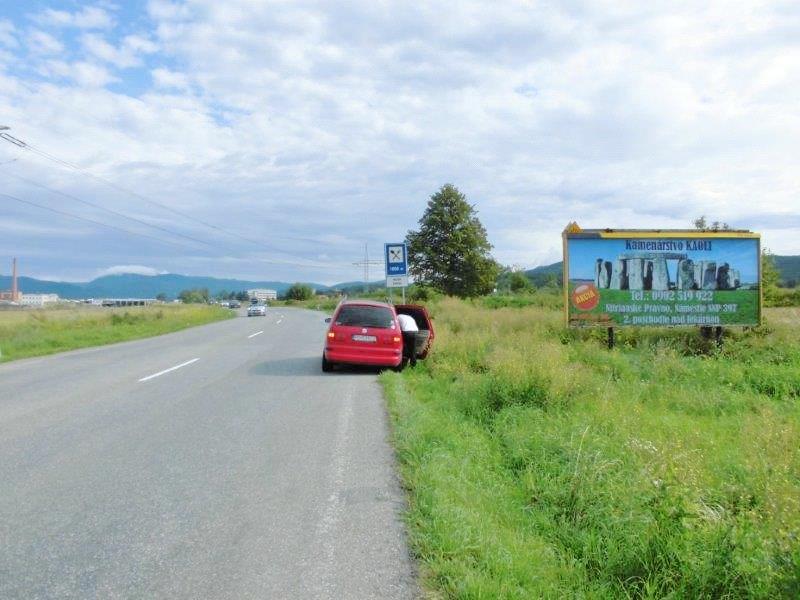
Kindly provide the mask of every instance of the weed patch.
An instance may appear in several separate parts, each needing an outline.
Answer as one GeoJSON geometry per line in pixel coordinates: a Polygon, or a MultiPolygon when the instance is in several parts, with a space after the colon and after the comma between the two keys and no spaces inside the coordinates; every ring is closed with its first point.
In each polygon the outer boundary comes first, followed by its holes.
{"type": "Polygon", "coordinates": [[[25,311],[6,311],[0,313],[0,362],[48,354],[68,350],[112,343],[162,334],[231,317],[233,312],[219,307],[200,305],[175,305],[162,307],[145,307],[121,310],[100,307],[25,311]]]}
{"type": "Polygon", "coordinates": [[[444,298],[435,305],[437,340],[433,355],[416,369],[382,375],[394,425],[394,441],[409,494],[408,522],[413,548],[421,563],[425,583],[434,593],[452,598],[611,597],[648,598],[795,598],[800,592],[800,339],[793,309],[768,309],[765,327],[728,333],[722,348],[706,346],[695,330],[625,331],[616,350],[606,350],[598,333],[565,331],[557,307],[534,303],[526,296],[521,301],[486,299],[464,302],[444,298]]]}

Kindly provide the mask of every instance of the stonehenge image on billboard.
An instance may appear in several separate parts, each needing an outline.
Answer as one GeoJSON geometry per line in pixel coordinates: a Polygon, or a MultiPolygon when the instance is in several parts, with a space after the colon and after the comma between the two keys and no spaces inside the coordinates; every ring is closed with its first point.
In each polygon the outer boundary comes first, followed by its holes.
{"type": "Polygon", "coordinates": [[[700,260],[696,262],[686,254],[664,253],[631,252],[622,254],[613,261],[596,258],[595,286],[602,289],[631,290],[667,290],[672,289],[695,290],[733,290],[740,287],[739,271],[727,263],[717,266],[716,262],[700,260]],[[676,261],[676,275],[672,279],[667,261],[676,261]]]}
{"type": "Polygon", "coordinates": [[[565,311],[569,326],[687,326],[754,325],[760,322],[761,308],[760,285],[760,240],[758,234],[745,231],[721,232],[699,232],[691,230],[626,231],[577,229],[564,232],[565,263],[565,311]]]}

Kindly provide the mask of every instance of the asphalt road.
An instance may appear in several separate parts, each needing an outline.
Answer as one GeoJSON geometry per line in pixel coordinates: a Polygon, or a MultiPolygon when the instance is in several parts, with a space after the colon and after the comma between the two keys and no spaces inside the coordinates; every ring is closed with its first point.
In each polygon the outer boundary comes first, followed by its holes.
{"type": "Polygon", "coordinates": [[[412,598],[418,594],[401,520],[402,498],[387,437],[385,405],[374,372],[340,372],[323,375],[319,365],[325,328],[322,314],[298,309],[269,308],[268,317],[234,319],[155,338],[0,365],[0,598],[412,598]]]}

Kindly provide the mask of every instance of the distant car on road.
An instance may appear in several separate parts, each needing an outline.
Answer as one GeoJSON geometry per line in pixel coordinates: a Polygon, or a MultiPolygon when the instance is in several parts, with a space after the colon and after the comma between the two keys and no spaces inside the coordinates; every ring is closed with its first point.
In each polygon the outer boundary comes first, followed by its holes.
{"type": "Polygon", "coordinates": [[[322,370],[329,373],[335,364],[371,365],[389,367],[399,370],[403,368],[409,359],[426,358],[433,338],[433,327],[425,307],[409,305],[400,305],[396,307],[390,304],[366,300],[347,300],[339,304],[332,318],[325,320],[330,323],[322,358],[322,370]],[[404,353],[404,337],[397,319],[397,313],[410,314],[419,325],[418,342],[414,341],[407,345],[404,353]]]}
{"type": "Polygon", "coordinates": [[[228,308],[237,309],[241,307],[241,303],[240,302],[235,300],[231,300],[228,305],[230,307],[228,308]]]}
{"type": "Polygon", "coordinates": [[[252,305],[248,308],[247,313],[247,317],[254,316],[266,316],[267,312],[266,310],[266,306],[261,304],[257,305],[252,305]]]}

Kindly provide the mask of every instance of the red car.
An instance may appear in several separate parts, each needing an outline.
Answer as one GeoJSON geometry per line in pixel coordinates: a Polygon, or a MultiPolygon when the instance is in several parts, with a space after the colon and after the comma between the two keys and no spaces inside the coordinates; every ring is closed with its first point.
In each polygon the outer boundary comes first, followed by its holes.
{"type": "Polygon", "coordinates": [[[322,371],[330,372],[335,364],[347,364],[381,366],[401,369],[409,359],[426,358],[434,335],[432,324],[426,309],[420,306],[410,305],[394,305],[368,300],[347,300],[339,304],[332,318],[325,320],[330,323],[322,359],[322,371]],[[404,354],[404,338],[397,319],[397,314],[409,314],[416,321],[420,331],[417,335],[415,344],[407,346],[404,354]]]}

